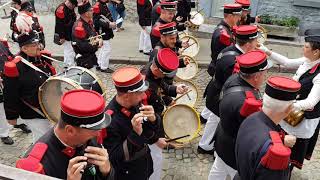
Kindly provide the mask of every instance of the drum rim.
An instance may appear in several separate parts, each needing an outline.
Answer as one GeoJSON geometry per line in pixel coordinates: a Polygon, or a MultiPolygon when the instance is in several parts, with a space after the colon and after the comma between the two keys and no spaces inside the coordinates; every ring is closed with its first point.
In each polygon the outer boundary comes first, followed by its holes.
{"type": "Polygon", "coordinates": [[[39,104],[44,114],[47,118],[52,124],[56,124],[57,122],[54,121],[49,115],[43,103],[43,99],[41,95],[42,95],[44,85],[50,81],[62,81],[67,83],[74,87],[76,89],[83,89],[83,88],[72,80],[70,79],[65,78],[58,76],[54,77],[51,77],[46,80],[39,88],[38,92],[38,96],[39,104]]]}
{"type": "MultiPolygon", "coordinates": [[[[190,140],[185,140],[179,139],[181,140],[176,140],[176,142],[185,143],[185,142],[189,142],[196,138],[199,133],[201,129],[200,117],[198,112],[192,107],[188,105],[184,104],[176,104],[172,106],[167,109],[164,114],[162,119],[163,123],[164,132],[166,128],[165,125],[164,121],[167,114],[167,112],[168,112],[173,108],[179,106],[183,106],[188,108],[195,114],[197,118],[197,123],[198,125],[197,130],[191,135],[190,133],[191,138],[188,139],[190,140]]],[[[169,137],[166,132],[165,133],[170,139],[173,138],[177,138],[175,137],[169,137]]]]}
{"type": "Polygon", "coordinates": [[[190,107],[195,107],[198,102],[199,98],[199,90],[197,86],[195,85],[196,84],[189,80],[177,80],[176,83],[181,82],[187,82],[193,85],[196,89],[197,94],[197,98],[193,106],[190,107]]]}
{"type": "Polygon", "coordinates": [[[97,80],[97,82],[101,88],[102,92],[103,97],[104,96],[106,91],[106,88],[103,84],[101,79],[94,73],[88,69],[81,67],[77,66],[73,66],[68,68],[69,69],[73,69],[71,68],[78,69],[82,70],[86,72],[90,75],[95,79],[97,80]]]}
{"type": "Polygon", "coordinates": [[[196,64],[196,74],[195,72],[194,76],[190,77],[192,78],[183,79],[177,75],[175,76],[180,80],[191,80],[192,79],[198,74],[199,70],[198,64],[195,59],[195,58],[192,57],[188,55],[180,55],[179,58],[188,57],[196,64]]]}
{"type": "Polygon", "coordinates": [[[181,38],[181,42],[183,38],[188,37],[189,37],[195,41],[198,46],[197,51],[194,56],[191,56],[187,54],[183,54],[185,53],[183,51],[181,55],[187,55],[194,58],[197,56],[200,50],[200,44],[198,40],[193,36],[188,34],[189,35],[185,35],[185,36],[181,38]]]}

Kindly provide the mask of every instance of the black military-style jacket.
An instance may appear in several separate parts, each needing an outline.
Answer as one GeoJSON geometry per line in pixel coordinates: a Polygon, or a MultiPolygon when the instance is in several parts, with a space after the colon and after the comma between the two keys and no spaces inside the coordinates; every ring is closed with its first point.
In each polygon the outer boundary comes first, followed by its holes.
{"type": "Polygon", "coordinates": [[[5,62],[8,61],[9,58],[13,58],[13,56],[8,47],[6,47],[1,41],[0,44],[0,77],[4,76],[3,75],[3,70],[5,62]]]}
{"type": "Polygon", "coordinates": [[[46,80],[49,76],[55,74],[54,69],[50,63],[50,61],[42,57],[29,57],[24,53],[20,53],[20,56],[32,63],[34,65],[41,69],[44,73],[39,72],[33,69],[27,65],[20,61],[16,65],[19,73],[18,77],[9,77],[4,74],[4,106],[6,117],[9,121],[20,117],[23,119],[44,118],[33,110],[25,104],[27,103],[40,110],[41,111],[39,103],[38,94],[39,88],[46,80]]]}
{"type": "Polygon", "coordinates": [[[240,176],[242,180],[267,180],[271,179],[288,180],[289,178],[289,163],[287,168],[282,170],[273,170],[263,166],[260,163],[261,159],[265,154],[269,148],[266,149],[262,147],[267,143],[271,141],[269,134],[270,131],[274,131],[281,132],[281,127],[273,122],[267,115],[261,111],[253,114],[244,120],[239,129],[235,145],[235,153],[237,165],[237,169],[240,176]]]}
{"type": "MultiPolygon", "coordinates": [[[[318,64],[311,69],[307,71],[299,78],[299,82],[301,83],[302,87],[299,92],[299,96],[297,100],[302,100],[307,98],[313,86],[313,78],[317,76],[320,72],[320,64],[318,64]]],[[[312,119],[320,117],[320,102],[318,102],[314,107],[312,110],[308,110],[304,112],[305,118],[310,119],[312,119]]]]}
{"type": "Polygon", "coordinates": [[[177,95],[176,90],[176,86],[173,85],[168,83],[166,78],[162,78],[156,79],[152,72],[150,68],[151,64],[150,62],[146,67],[146,70],[141,72],[146,75],[145,79],[149,82],[149,88],[146,92],[146,93],[148,97],[148,104],[152,105],[156,113],[157,113],[160,117],[164,109],[164,106],[168,106],[172,101],[172,97],[176,97],[177,95]]]}
{"type": "Polygon", "coordinates": [[[99,9],[99,13],[94,13],[93,19],[94,23],[94,27],[96,31],[99,34],[105,33],[106,34],[102,36],[103,40],[109,40],[113,38],[114,36],[114,35],[113,31],[108,22],[107,23],[100,20],[102,19],[101,15],[105,16],[110,22],[114,22],[113,21],[112,15],[108,7],[108,3],[97,2],[94,6],[97,6],[99,9]]]}
{"type": "Polygon", "coordinates": [[[233,35],[232,34],[232,30],[230,26],[223,20],[217,25],[217,27],[213,33],[212,35],[211,42],[211,59],[212,59],[208,68],[208,71],[211,76],[215,75],[214,74],[216,64],[216,60],[220,52],[225,48],[229,46],[234,43],[233,35]],[[221,37],[221,34],[225,34],[229,36],[229,38],[228,39],[224,38],[221,37]]]}
{"type": "Polygon", "coordinates": [[[151,14],[153,7],[152,0],[137,0],[137,9],[139,20],[139,25],[142,26],[151,26],[151,14]]]}
{"type": "Polygon", "coordinates": [[[155,3],[154,2],[153,7],[151,13],[151,25],[154,26],[154,25],[158,20],[160,16],[160,1],[159,1],[155,3]]]}
{"type": "Polygon", "coordinates": [[[16,26],[16,18],[18,14],[15,10],[12,10],[10,14],[11,18],[10,24],[10,28],[12,31],[12,37],[11,35],[12,39],[16,42],[17,41],[16,38],[17,33],[18,35],[18,30],[16,26]]]}
{"type": "MultiPolygon", "coordinates": [[[[151,33],[150,35],[152,48],[154,48],[159,41],[160,41],[160,37],[158,37],[154,35],[151,33]]],[[[166,24],[169,23],[165,21],[160,18],[158,18],[157,22],[153,25],[152,29],[162,24],[166,24]]],[[[184,31],[185,29],[184,24],[177,24],[177,26],[176,27],[178,31],[184,31]]],[[[176,46],[176,47],[180,48],[182,47],[182,43],[181,41],[177,41],[176,46]]]]}
{"type": "Polygon", "coordinates": [[[224,94],[221,100],[219,109],[220,113],[220,121],[216,130],[214,138],[215,142],[214,146],[217,153],[225,163],[234,169],[236,169],[236,163],[234,151],[235,149],[235,141],[237,136],[238,130],[241,124],[245,118],[240,115],[240,111],[243,104],[245,100],[246,96],[245,92],[250,91],[254,93],[257,99],[262,99],[258,96],[260,96],[259,91],[253,87],[247,82],[241,78],[239,74],[235,74],[230,77],[225,83],[222,90],[224,94]],[[228,89],[234,88],[232,87],[241,87],[245,90],[228,93],[228,89]]]}
{"type": "Polygon", "coordinates": [[[55,11],[56,22],[55,27],[55,33],[59,35],[60,39],[64,39],[68,41],[71,41],[72,32],[72,28],[77,17],[75,12],[73,9],[69,9],[65,4],[66,3],[61,3],[57,8],[55,11]]]}
{"type": "Polygon", "coordinates": [[[218,116],[219,116],[219,99],[220,93],[225,82],[228,78],[232,75],[234,68],[236,56],[243,54],[235,45],[232,45],[222,50],[217,59],[216,68],[215,74],[213,79],[209,82],[206,88],[205,94],[206,98],[206,106],[207,108],[218,116]]]}
{"type": "Polygon", "coordinates": [[[176,17],[182,16],[180,17],[184,18],[179,22],[186,22],[189,18],[190,20],[190,16],[191,8],[195,8],[195,3],[194,3],[189,0],[179,0],[177,6],[177,13],[176,17]]]}
{"type": "MultiPolygon", "coordinates": [[[[83,156],[85,152],[84,150],[87,146],[102,147],[97,143],[96,139],[92,139],[87,142],[87,144],[81,146],[76,148],[67,147],[59,140],[55,134],[53,129],[51,129],[36,142],[38,143],[43,143],[47,144],[48,148],[40,162],[43,166],[45,174],[49,176],[61,179],[67,179],[67,170],[69,162],[71,159],[77,156],[83,156]]],[[[100,180],[115,180],[114,170],[111,164],[111,169],[108,176],[103,176],[100,171],[98,166],[94,165],[88,165],[84,170],[81,180],[89,180],[93,179],[100,180]],[[89,167],[93,168],[94,167],[96,171],[96,175],[92,175],[89,170],[89,167]]]]}
{"type": "Polygon", "coordinates": [[[131,179],[147,180],[153,172],[153,162],[151,157],[150,150],[147,144],[151,144],[155,143],[158,139],[156,132],[159,126],[160,119],[157,117],[156,123],[152,123],[148,121],[143,121],[143,131],[141,135],[139,135],[134,131],[132,127],[131,120],[135,114],[139,112],[138,107],[133,107],[129,109],[124,108],[117,102],[115,96],[108,105],[106,109],[111,114],[112,120],[111,124],[107,128],[107,136],[104,140],[103,145],[108,149],[110,161],[115,169],[117,179],[120,180],[133,180],[131,179]]]}
{"type": "Polygon", "coordinates": [[[72,31],[72,45],[74,50],[76,54],[80,54],[82,56],[75,59],[78,66],[84,67],[88,69],[92,68],[95,65],[97,65],[97,58],[95,54],[95,53],[98,49],[98,45],[91,45],[89,42],[89,37],[92,37],[97,35],[97,33],[94,28],[92,22],[89,23],[85,21],[81,18],[79,18],[74,24],[72,31]],[[84,32],[81,32],[79,36],[75,30],[77,27],[84,30],[84,32]]]}

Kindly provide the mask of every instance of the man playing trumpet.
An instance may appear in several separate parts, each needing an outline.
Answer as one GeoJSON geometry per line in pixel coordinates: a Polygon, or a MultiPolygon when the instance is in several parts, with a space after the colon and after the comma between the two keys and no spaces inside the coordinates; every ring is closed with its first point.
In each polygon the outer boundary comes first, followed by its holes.
{"type": "Polygon", "coordinates": [[[76,65],[90,69],[94,67],[94,66],[99,64],[97,62],[96,51],[103,45],[103,41],[99,35],[98,35],[93,26],[93,11],[89,2],[84,2],[78,5],[78,11],[80,15],[80,17],[75,23],[72,30],[72,45],[76,54],[76,65]]]}

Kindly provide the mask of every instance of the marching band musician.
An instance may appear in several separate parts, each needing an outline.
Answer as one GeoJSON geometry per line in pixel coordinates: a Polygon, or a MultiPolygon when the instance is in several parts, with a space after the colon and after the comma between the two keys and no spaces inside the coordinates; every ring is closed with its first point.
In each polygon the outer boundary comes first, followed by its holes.
{"type": "Polygon", "coordinates": [[[36,173],[43,174],[61,179],[74,180],[115,180],[114,170],[108,158],[108,152],[101,143],[103,136],[100,130],[105,128],[111,122],[111,117],[105,113],[105,98],[95,91],[81,89],[79,90],[72,90],[65,93],[61,99],[61,117],[55,127],[49,129],[49,131],[39,139],[35,145],[29,151],[26,157],[21,159],[16,162],[16,167],[22,169],[36,173]]]}
{"type": "MultiPolygon", "coordinates": [[[[18,14],[18,12],[14,10],[12,10],[10,14],[11,18],[10,25],[10,29],[12,30],[12,34],[11,38],[16,42],[17,41],[16,38],[19,33],[18,34],[18,30],[16,26],[16,18],[18,14]]],[[[12,0],[11,6],[17,10],[19,11],[21,8],[21,0],[12,0]]]]}
{"type": "Polygon", "coordinates": [[[190,15],[191,9],[196,7],[195,1],[191,0],[176,0],[178,1],[177,6],[177,15],[176,13],[177,20],[178,22],[183,23],[189,20],[190,19],[190,15]]]}
{"type": "Polygon", "coordinates": [[[267,74],[267,70],[272,66],[271,63],[268,63],[267,56],[264,52],[260,50],[251,51],[238,57],[237,61],[240,67],[240,74],[235,74],[228,79],[225,83],[222,90],[222,96],[220,102],[220,120],[214,136],[214,145],[216,153],[216,157],[209,174],[208,179],[211,180],[224,180],[229,174],[232,180],[235,175],[237,169],[236,164],[235,153],[235,142],[239,128],[244,119],[252,113],[260,110],[262,104],[259,89],[265,80],[267,74]]]}
{"type": "Polygon", "coordinates": [[[39,86],[43,84],[49,76],[56,74],[55,68],[51,65],[51,61],[41,56],[44,52],[48,57],[49,55],[47,52],[41,51],[38,36],[32,31],[27,34],[22,34],[18,36],[18,41],[21,51],[19,55],[33,65],[30,66],[25,63],[18,57],[11,61],[6,62],[4,68],[4,106],[6,118],[11,125],[16,125],[17,119],[19,118],[24,119],[27,125],[31,128],[33,135],[33,143],[46,132],[50,126],[49,121],[45,119],[41,110],[38,97],[39,86]]]}
{"type": "Polygon", "coordinates": [[[139,46],[139,52],[141,52],[147,55],[152,51],[150,35],[151,31],[151,13],[153,5],[152,0],[137,0],[137,10],[139,18],[139,24],[141,27],[142,28],[140,33],[139,46]]]}
{"type": "Polygon", "coordinates": [[[240,21],[242,10],[242,6],[239,4],[225,4],[224,7],[224,19],[218,24],[216,29],[215,30],[212,35],[211,42],[211,59],[212,59],[208,67],[208,72],[210,76],[214,76],[216,61],[219,54],[223,49],[233,44],[234,42],[232,31],[232,27],[236,25],[240,21]]]}
{"type": "Polygon", "coordinates": [[[40,25],[38,15],[37,17],[34,11],[34,8],[30,2],[28,1],[21,1],[21,8],[16,18],[16,26],[18,33],[18,35],[25,33],[27,33],[32,30],[33,31],[35,31],[37,36],[38,36],[39,42],[41,46],[41,50],[43,50],[45,47],[45,38],[43,30],[43,27],[40,25]]]}
{"type": "Polygon", "coordinates": [[[251,17],[250,12],[250,0],[235,0],[235,3],[237,3],[241,5],[242,5],[242,11],[241,20],[239,21],[239,25],[250,25],[252,23],[259,22],[260,20],[259,16],[253,17],[251,17]]]}
{"type": "MultiPolygon", "coordinates": [[[[225,4],[224,7],[224,19],[218,24],[216,29],[215,30],[212,35],[211,44],[211,59],[212,59],[208,67],[208,71],[209,75],[213,77],[215,72],[216,60],[220,52],[225,48],[233,44],[234,42],[232,31],[232,27],[235,26],[240,19],[240,15],[242,11],[241,6],[242,5],[236,4],[225,4]]],[[[201,114],[200,118],[202,122],[206,122],[208,119],[212,114],[209,109],[205,107],[202,111],[201,114]]]]}
{"type": "MultiPolygon", "coordinates": [[[[161,1],[160,8],[161,6],[161,13],[159,18],[152,28],[151,33],[151,40],[152,48],[154,48],[156,44],[160,41],[160,39],[159,35],[154,33],[154,29],[158,28],[159,25],[169,23],[174,21],[176,20],[174,20],[177,9],[177,2],[175,1],[172,2],[168,1],[161,1]]],[[[179,31],[184,31],[188,24],[187,22],[185,23],[177,23],[176,25],[176,29],[179,31]]],[[[182,46],[181,41],[177,41],[177,47],[181,48],[182,46]]]]}
{"type": "Polygon", "coordinates": [[[139,69],[132,67],[124,67],[116,70],[112,76],[113,82],[117,91],[116,95],[107,106],[107,113],[111,115],[113,121],[106,129],[108,137],[104,139],[104,145],[108,150],[110,159],[115,170],[117,179],[122,180],[133,180],[131,179],[147,180],[153,172],[153,162],[150,153],[150,148],[146,145],[156,143],[158,139],[156,132],[159,127],[160,118],[154,111],[153,106],[147,105],[146,98],[146,90],[148,90],[149,85],[140,72],[139,69]]]}
{"type": "MultiPolygon", "coordinates": [[[[12,53],[10,52],[8,43],[6,39],[4,39],[0,38],[0,86],[1,92],[0,101],[2,104],[3,100],[3,70],[5,62],[12,60],[14,57],[12,53]]],[[[4,144],[11,145],[15,142],[14,141],[9,135],[9,132],[11,128],[11,127],[5,119],[5,115],[3,112],[2,115],[0,117],[0,136],[1,140],[4,144]]],[[[31,130],[24,124],[18,124],[20,125],[15,125],[14,128],[18,128],[22,130],[25,133],[31,133],[31,130]]]]}
{"type": "Polygon", "coordinates": [[[71,43],[72,37],[71,38],[72,32],[72,28],[76,19],[76,14],[74,10],[78,3],[77,0],[66,0],[58,6],[55,11],[56,22],[55,27],[54,42],[59,45],[63,44],[64,48],[64,62],[69,66],[75,65],[74,61],[75,53],[72,47],[71,43]]]}
{"type": "Polygon", "coordinates": [[[300,83],[288,77],[274,76],[268,79],[263,100],[262,111],[253,114],[244,120],[239,129],[235,145],[235,151],[238,173],[240,177],[236,176],[234,180],[262,180],[267,179],[288,180],[290,172],[289,168],[291,152],[289,148],[295,144],[296,140],[294,136],[284,134],[279,125],[283,118],[287,117],[292,109],[292,105],[301,87],[300,83]]]}
{"type": "Polygon", "coordinates": [[[103,40],[96,35],[98,35],[93,26],[93,11],[91,7],[91,5],[89,1],[85,1],[78,4],[78,13],[80,14],[80,18],[75,22],[72,31],[72,45],[76,54],[75,61],[76,61],[76,65],[79,66],[89,69],[93,68],[94,66],[98,65],[97,61],[96,52],[103,44],[103,40]]]}
{"type": "Polygon", "coordinates": [[[153,3],[153,7],[151,13],[151,25],[153,26],[157,21],[158,20],[161,13],[161,7],[160,5],[163,0],[159,0],[155,3],[153,3]]]}
{"type": "Polygon", "coordinates": [[[270,50],[264,46],[260,48],[265,51],[273,60],[282,65],[289,68],[297,68],[296,74],[292,78],[301,83],[302,87],[299,93],[299,97],[294,104],[294,109],[304,111],[304,120],[294,127],[283,120],[280,124],[286,133],[293,135],[297,137],[297,141],[292,150],[291,156],[292,170],[294,166],[300,169],[302,169],[304,159],[310,160],[311,157],[318,138],[319,131],[320,109],[320,29],[309,29],[305,31],[305,42],[303,50],[303,57],[296,59],[290,59],[270,50]]]}
{"type": "Polygon", "coordinates": [[[94,22],[94,27],[96,31],[100,34],[106,33],[102,35],[103,43],[102,47],[98,49],[97,55],[98,53],[98,64],[97,69],[101,71],[101,72],[110,73],[114,72],[113,70],[109,68],[109,64],[111,53],[111,46],[110,39],[114,38],[113,29],[117,28],[116,27],[116,23],[112,20],[112,15],[108,7],[108,4],[109,0],[99,0],[93,7],[94,14],[93,18],[94,22]]]}
{"type": "Polygon", "coordinates": [[[213,143],[210,143],[213,137],[214,133],[219,121],[219,99],[221,90],[225,82],[233,73],[237,73],[239,71],[239,67],[236,61],[236,57],[243,54],[255,49],[258,43],[257,39],[258,37],[258,30],[256,26],[245,25],[237,27],[235,34],[236,40],[236,44],[230,46],[222,50],[217,59],[215,75],[215,78],[210,81],[207,86],[205,91],[206,101],[206,107],[210,110],[212,114],[210,115],[206,124],[204,132],[200,141],[199,140],[198,153],[207,153],[212,154],[214,150],[213,149],[213,143]]]}

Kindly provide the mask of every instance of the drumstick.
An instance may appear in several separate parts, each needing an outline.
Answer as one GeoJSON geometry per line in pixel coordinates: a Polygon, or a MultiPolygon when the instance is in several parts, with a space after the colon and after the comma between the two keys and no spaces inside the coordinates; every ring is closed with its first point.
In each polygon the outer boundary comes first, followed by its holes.
{"type": "Polygon", "coordinates": [[[41,56],[46,58],[55,62],[60,63],[67,64],[65,62],[57,60],[53,58],[42,54],[41,56]]]}
{"type": "Polygon", "coordinates": [[[176,101],[185,95],[186,95],[193,90],[190,90],[192,89],[189,90],[185,93],[181,95],[175,99],[173,100],[176,101]]]}
{"type": "Polygon", "coordinates": [[[166,141],[166,142],[170,142],[174,141],[187,137],[191,136],[189,135],[190,134],[186,135],[175,138],[167,140],[166,141]]]}
{"type": "Polygon", "coordinates": [[[203,10],[205,9],[203,7],[200,11],[196,11],[198,12],[192,16],[191,19],[192,19],[203,10]]]}
{"type": "Polygon", "coordinates": [[[187,47],[182,50],[183,53],[186,49],[187,49],[197,43],[195,42],[193,43],[187,47]]]}

